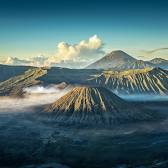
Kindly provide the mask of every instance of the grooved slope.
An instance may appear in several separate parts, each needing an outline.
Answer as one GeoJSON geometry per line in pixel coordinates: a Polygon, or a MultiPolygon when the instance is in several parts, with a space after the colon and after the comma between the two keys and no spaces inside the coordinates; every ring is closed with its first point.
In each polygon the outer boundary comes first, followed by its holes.
{"type": "Polygon", "coordinates": [[[107,87],[116,92],[120,94],[140,94],[138,93],[145,94],[158,94],[162,95],[168,93],[168,71],[164,70],[160,68],[156,68],[152,69],[134,70],[130,71],[118,72],[107,71],[88,80],[88,83],[91,84],[107,87]]]}
{"type": "Polygon", "coordinates": [[[117,123],[121,123],[127,121],[131,121],[151,119],[153,117],[147,113],[141,112],[137,109],[136,109],[126,102],[111,92],[107,89],[102,87],[77,87],[59,99],[54,103],[46,107],[44,111],[54,115],[52,115],[55,120],[62,123],[83,123],[91,125],[94,124],[105,124],[109,125],[117,123]]]}
{"type": "Polygon", "coordinates": [[[47,73],[47,70],[40,68],[33,68],[28,70],[24,73],[25,74],[20,75],[10,78],[9,79],[5,81],[0,83],[0,95],[9,95],[18,96],[22,95],[23,91],[22,89],[40,83],[40,81],[35,79],[40,78],[38,77],[42,76],[47,73]]]}

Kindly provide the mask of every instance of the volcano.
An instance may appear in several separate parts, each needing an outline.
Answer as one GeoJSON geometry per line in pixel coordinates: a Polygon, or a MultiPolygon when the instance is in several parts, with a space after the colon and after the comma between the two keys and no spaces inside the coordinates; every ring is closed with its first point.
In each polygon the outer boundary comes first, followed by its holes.
{"type": "Polygon", "coordinates": [[[97,125],[111,125],[116,124],[123,123],[127,121],[138,121],[149,120],[153,118],[149,113],[146,113],[141,111],[119,97],[113,93],[109,90],[103,87],[76,87],[68,93],[62,97],[52,104],[47,106],[44,111],[56,121],[61,123],[72,124],[77,123],[75,124],[97,125]]]}
{"type": "Polygon", "coordinates": [[[88,66],[87,69],[117,69],[117,70],[126,65],[134,63],[136,61],[138,61],[136,59],[124,52],[120,50],[115,50],[117,51],[113,51],[102,58],[94,63],[88,66]]]}
{"type": "Polygon", "coordinates": [[[97,61],[86,67],[86,69],[96,69],[113,70],[120,71],[132,69],[143,69],[147,67],[149,67],[151,68],[156,66],[152,63],[147,61],[139,60],[138,60],[121,50],[115,50],[117,51],[113,51],[97,61]]]}

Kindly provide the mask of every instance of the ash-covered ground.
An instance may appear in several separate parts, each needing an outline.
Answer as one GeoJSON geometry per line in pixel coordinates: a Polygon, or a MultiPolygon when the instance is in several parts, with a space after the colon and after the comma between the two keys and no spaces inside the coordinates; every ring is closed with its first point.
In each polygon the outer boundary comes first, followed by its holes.
{"type": "MultiPolygon", "coordinates": [[[[101,128],[69,126],[62,126],[47,118],[41,117],[36,114],[36,108],[37,103],[26,105],[26,108],[23,100],[17,100],[10,102],[5,98],[0,100],[1,105],[0,108],[0,167],[5,168],[49,168],[69,167],[74,168],[106,168],[104,167],[113,168],[135,168],[168,167],[168,100],[160,101],[155,100],[153,101],[135,101],[129,100],[130,102],[144,107],[148,110],[159,113],[160,115],[164,115],[164,119],[151,122],[143,122],[117,125],[110,128],[101,128]],[[17,102],[21,101],[21,105],[17,102]],[[18,108],[23,104],[22,108],[18,108]]],[[[34,101],[43,102],[38,104],[38,105],[50,103],[55,99],[49,99],[53,93],[48,93],[46,94],[42,94],[43,97],[47,95],[49,102],[41,101],[34,99],[34,101]]],[[[59,93],[60,97],[63,94],[59,93]]]]}

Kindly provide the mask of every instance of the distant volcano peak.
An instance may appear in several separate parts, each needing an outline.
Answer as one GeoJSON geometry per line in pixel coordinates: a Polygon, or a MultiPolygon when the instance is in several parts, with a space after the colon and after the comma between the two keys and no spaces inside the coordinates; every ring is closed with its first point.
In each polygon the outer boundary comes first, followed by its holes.
{"type": "Polygon", "coordinates": [[[115,50],[110,52],[112,53],[110,54],[124,54],[129,55],[127,53],[122,50],[115,50]]]}
{"type": "Polygon", "coordinates": [[[120,67],[130,63],[130,64],[136,61],[137,61],[137,60],[128,54],[121,50],[117,50],[113,51],[105,56],[99,60],[92,64],[87,67],[89,69],[116,69],[120,67]]]}
{"type": "Polygon", "coordinates": [[[110,53],[105,56],[107,57],[112,56],[120,58],[121,57],[126,58],[130,57],[128,58],[135,60],[134,58],[125,52],[121,50],[115,50],[110,53]]]}

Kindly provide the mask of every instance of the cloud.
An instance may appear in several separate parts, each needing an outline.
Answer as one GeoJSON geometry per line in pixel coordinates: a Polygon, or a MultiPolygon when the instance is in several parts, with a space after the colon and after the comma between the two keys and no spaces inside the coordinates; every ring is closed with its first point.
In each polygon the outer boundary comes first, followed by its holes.
{"type": "Polygon", "coordinates": [[[157,49],[146,51],[148,50],[142,50],[142,52],[144,52],[146,54],[150,55],[156,52],[168,50],[168,48],[157,48],[157,49]]]}
{"type": "Polygon", "coordinates": [[[57,52],[54,56],[50,57],[48,57],[48,60],[46,61],[49,65],[53,64],[64,63],[68,62],[71,63],[82,61],[80,62],[87,62],[93,59],[98,58],[104,54],[106,54],[105,53],[102,48],[103,48],[103,43],[101,39],[96,35],[94,35],[87,40],[83,40],[79,42],[80,43],[74,45],[63,42],[60,42],[57,46],[57,52]]]}
{"type": "Polygon", "coordinates": [[[32,62],[29,60],[25,60],[14,57],[7,57],[6,59],[2,61],[3,64],[10,65],[30,65],[32,62]]]}
{"type": "Polygon", "coordinates": [[[37,56],[30,59],[32,65],[33,63],[33,65],[38,67],[41,66],[47,66],[47,64],[45,63],[48,59],[48,57],[43,54],[41,54],[37,56]]]}
{"type": "Polygon", "coordinates": [[[35,107],[44,105],[49,104],[54,102],[74,88],[72,86],[68,86],[63,88],[60,88],[60,84],[56,85],[50,86],[43,87],[45,86],[39,86],[29,87],[24,89],[25,93],[25,97],[23,98],[17,99],[19,98],[14,98],[5,96],[0,97],[0,113],[13,112],[21,112],[32,111],[34,108],[35,107]]]}
{"type": "Polygon", "coordinates": [[[12,57],[9,57],[4,61],[0,63],[11,65],[22,65],[41,66],[58,66],[72,68],[79,68],[84,67],[95,60],[98,59],[104,55],[105,53],[103,49],[103,45],[104,45],[101,39],[96,35],[94,35],[87,40],[83,40],[81,41],[77,44],[68,44],[70,43],[62,42],[58,43],[56,52],[54,55],[50,56],[45,56],[45,54],[41,54],[35,57],[30,58],[26,60],[24,60],[12,57]]]}
{"type": "Polygon", "coordinates": [[[40,66],[45,66],[44,63],[45,65],[45,61],[49,58],[48,57],[40,54],[40,55],[37,56],[29,59],[20,59],[16,57],[7,57],[6,59],[0,60],[0,64],[11,65],[17,65],[32,66],[38,66],[36,67],[40,66]]]}

